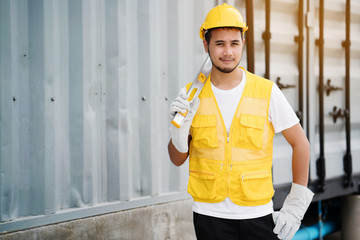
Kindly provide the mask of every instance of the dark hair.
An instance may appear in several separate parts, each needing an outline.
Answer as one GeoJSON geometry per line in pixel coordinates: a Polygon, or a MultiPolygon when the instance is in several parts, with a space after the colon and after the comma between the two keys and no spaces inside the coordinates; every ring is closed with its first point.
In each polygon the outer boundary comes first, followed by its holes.
{"type": "MultiPolygon", "coordinates": [[[[212,34],[211,33],[212,30],[216,29],[218,28],[214,28],[210,29],[209,29],[205,31],[205,37],[204,37],[207,43],[209,44],[212,34]]],[[[241,34],[241,38],[243,41],[243,30],[242,28],[234,27],[217,27],[220,28],[224,28],[222,29],[226,28],[235,29],[239,29],[241,34]]]]}

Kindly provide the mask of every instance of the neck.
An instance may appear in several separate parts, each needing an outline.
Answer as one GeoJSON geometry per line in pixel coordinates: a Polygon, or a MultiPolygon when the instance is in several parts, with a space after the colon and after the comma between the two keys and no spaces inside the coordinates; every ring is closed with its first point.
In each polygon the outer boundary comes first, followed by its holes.
{"type": "Polygon", "coordinates": [[[237,67],[235,70],[230,73],[224,73],[215,68],[212,68],[211,75],[211,81],[213,85],[219,89],[226,90],[232,89],[239,85],[242,80],[242,75],[243,73],[241,69],[237,67]]]}

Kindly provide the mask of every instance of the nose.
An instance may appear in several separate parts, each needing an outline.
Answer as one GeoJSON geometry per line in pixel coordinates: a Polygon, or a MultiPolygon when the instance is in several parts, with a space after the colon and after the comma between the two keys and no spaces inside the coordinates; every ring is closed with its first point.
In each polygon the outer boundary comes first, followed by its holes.
{"type": "Polygon", "coordinates": [[[227,56],[231,56],[232,54],[231,47],[228,45],[226,45],[224,49],[224,55],[227,56]]]}

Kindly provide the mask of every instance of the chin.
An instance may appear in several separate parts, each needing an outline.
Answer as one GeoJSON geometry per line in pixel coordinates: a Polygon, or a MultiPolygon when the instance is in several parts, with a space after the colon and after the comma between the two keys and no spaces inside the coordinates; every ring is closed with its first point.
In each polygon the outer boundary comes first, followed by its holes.
{"type": "Polygon", "coordinates": [[[224,67],[218,68],[218,70],[224,73],[230,73],[234,71],[237,67],[237,66],[233,67],[224,67]]]}

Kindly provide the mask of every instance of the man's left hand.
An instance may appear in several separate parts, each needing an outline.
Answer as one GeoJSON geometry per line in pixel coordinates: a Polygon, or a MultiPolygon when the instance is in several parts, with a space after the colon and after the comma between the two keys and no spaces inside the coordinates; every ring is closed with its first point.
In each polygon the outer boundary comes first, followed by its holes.
{"type": "Polygon", "coordinates": [[[314,193],[304,186],[292,182],[291,190],[285,201],[281,210],[273,213],[273,218],[275,225],[273,232],[277,235],[279,239],[283,239],[290,240],[295,234],[299,228],[304,215],[306,211],[312,200],[314,193]]]}

